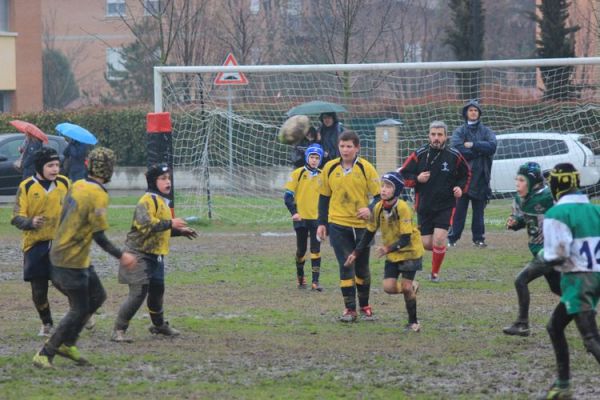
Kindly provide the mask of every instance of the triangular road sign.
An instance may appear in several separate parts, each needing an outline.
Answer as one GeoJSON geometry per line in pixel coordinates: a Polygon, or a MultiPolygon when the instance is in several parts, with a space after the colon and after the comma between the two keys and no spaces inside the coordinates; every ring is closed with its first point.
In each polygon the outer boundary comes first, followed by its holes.
{"type": "MultiPolygon", "coordinates": [[[[245,75],[241,72],[219,72],[216,77],[214,81],[214,85],[247,85],[248,81],[245,75]]],[[[232,53],[229,53],[223,65],[226,66],[237,66],[238,64],[235,58],[232,53]]]]}

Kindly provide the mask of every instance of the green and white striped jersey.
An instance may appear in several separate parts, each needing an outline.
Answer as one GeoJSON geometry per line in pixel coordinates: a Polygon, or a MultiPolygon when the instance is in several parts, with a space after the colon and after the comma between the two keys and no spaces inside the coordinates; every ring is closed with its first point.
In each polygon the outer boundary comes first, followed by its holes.
{"type": "Polygon", "coordinates": [[[600,206],[591,204],[585,194],[577,193],[563,196],[555,205],[546,212],[543,226],[544,240],[544,260],[551,261],[565,259],[565,263],[555,268],[562,272],[600,272],[600,206]]]}

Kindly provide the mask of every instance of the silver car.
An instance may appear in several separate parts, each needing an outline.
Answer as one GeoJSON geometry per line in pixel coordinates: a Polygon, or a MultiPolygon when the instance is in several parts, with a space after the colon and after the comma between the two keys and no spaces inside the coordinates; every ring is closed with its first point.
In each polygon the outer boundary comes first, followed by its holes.
{"type": "Polygon", "coordinates": [[[585,137],[581,134],[569,133],[543,132],[520,132],[518,133],[497,134],[497,149],[492,166],[491,181],[491,188],[494,193],[515,192],[515,177],[519,166],[526,162],[531,161],[539,163],[544,171],[551,170],[556,164],[567,162],[571,163],[580,171],[582,187],[598,184],[600,180],[600,165],[596,164],[597,159],[592,150],[581,141],[585,137]]]}

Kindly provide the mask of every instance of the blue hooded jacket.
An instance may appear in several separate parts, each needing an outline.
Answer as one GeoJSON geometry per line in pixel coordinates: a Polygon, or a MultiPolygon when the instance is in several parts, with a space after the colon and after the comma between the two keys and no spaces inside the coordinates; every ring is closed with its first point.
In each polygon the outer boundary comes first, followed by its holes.
{"type": "Polygon", "coordinates": [[[462,108],[462,115],[465,121],[464,124],[455,129],[450,140],[450,145],[459,151],[468,162],[471,168],[472,177],[469,189],[467,193],[470,197],[482,200],[488,200],[491,196],[490,181],[492,164],[497,145],[495,133],[481,122],[481,118],[482,112],[479,103],[475,100],[471,100],[462,108]],[[468,124],[467,111],[469,107],[476,107],[479,111],[479,119],[474,123],[468,124]],[[469,149],[464,146],[464,142],[472,142],[473,146],[469,149]]]}
{"type": "Polygon", "coordinates": [[[73,182],[77,180],[86,178],[88,172],[85,164],[85,160],[89,151],[92,146],[73,140],[72,140],[65,149],[64,154],[64,162],[63,166],[65,173],[73,182]]]}

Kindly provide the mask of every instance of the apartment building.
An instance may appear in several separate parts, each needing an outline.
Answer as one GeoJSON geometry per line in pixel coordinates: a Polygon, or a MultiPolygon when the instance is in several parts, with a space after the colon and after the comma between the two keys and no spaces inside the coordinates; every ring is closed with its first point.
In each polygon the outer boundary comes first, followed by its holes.
{"type": "Polygon", "coordinates": [[[43,109],[42,66],[42,46],[41,39],[42,33],[41,0],[0,0],[0,112],[22,112],[37,111],[43,109]]]}

